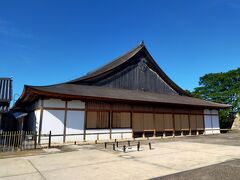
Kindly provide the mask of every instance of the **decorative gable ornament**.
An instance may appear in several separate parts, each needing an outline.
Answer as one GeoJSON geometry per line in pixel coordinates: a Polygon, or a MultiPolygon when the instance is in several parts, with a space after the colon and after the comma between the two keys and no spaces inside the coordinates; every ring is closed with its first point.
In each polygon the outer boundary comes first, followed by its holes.
{"type": "Polygon", "coordinates": [[[147,61],[145,58],[142,58],[138,64],[139,69],[143,72],[145,72],[147,68],[147,63],[146,65],[147,61]]]}

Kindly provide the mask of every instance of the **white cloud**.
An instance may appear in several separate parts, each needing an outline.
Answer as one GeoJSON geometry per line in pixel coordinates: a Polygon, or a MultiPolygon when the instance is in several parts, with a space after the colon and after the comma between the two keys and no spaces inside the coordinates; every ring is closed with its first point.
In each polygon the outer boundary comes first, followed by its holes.
{"type": "Polygon", "coordinates": [[[7,21],[0,19],[0,35],[8,36],[18,38],[31,39],[35,37],[32,34],[23,32],[14,27],[14,25],[7,21]]]}

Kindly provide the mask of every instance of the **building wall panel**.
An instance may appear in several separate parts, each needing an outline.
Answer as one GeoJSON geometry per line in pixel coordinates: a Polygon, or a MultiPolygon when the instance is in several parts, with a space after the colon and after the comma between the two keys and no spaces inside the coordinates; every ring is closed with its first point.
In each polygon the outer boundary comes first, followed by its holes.
{"type": "Polygon", "coordinates": [[[181,114],[181,129],[184,130],[189,130],[189,122],[188,115],[185,114],[181,114]]]}
{"type": "MultiPolygon", "coordinates": [[[[82,134],[84,131],[84,111],[67,111],[66,128],[66,134],[82,134]]],[[[83,135],[76,135],[78,136],[73,135],[75,136],[66,136],[66,142],[71,141],[82,141],[83,139],[83,135]]]]}
{"type": "Polygon", "coordinates": [[[34,113],[34,115],[30,117],[34,119],[32,119],[30,120],[34,122],[36,119],[36,131],[39,132],[40,119],[40,115],[41,111],[39,110],[35,110],[34,113]]]}
{"type": "Polygon", "coordinates": [[[129,139],[132,138],[132,129],[128,128],[123,128],[125,129],[119,128],[121,129],[112,129],[112,139],[120,139],[125,138],[129,139]]]}
{"type": "Polygon", "coordinates": [[[196,115],[197,123],[197,129],[202,130],[204,129],[204,116],[202,115],[196,115]]]}
{"type": "Polygon", "coordinates": [[[44,107],[59,108],[65,108],[65,101],[63,101],[59,99],[45,99],[44,102],[44,107]]]}
{"type": "Polygon", "coordinates": [[[89,129],[87,130],[86,131],[86,141],[90,141],[101,140],[109,140],[110,138],[110,130],[108,129],[89,129]],[[102,134],[103,133],[105,134],[102,134]]]}
{"type": "Polygon", "coordinates": [[[190,126],[191,130],[197,130],[197,119],[196,115],[191,115],[189,116],[190,120],[190,126]]]}
{"type": "Polygon", "coordinates": [[[154,118],[154,114],[152,113],[144,113],[143,117],[144,115],[144,124],[143,122],[144,126],[144,130],[154,130],[155,128],[154,118]]]}
{"type": "Polygon", "coordinates": [[[68,106],[67,104],[68,108],[70,108],[85,109],[85,103],[81,101],[77,100],[71,100],[73,101],[68,101],[68,106]]]}
{"type": "MultiPolygon", "coordinates": [[[[57,134],[63,134],[64,128],[64,111],[62,110],[43,110],[42,128],[42,134],[49,134],[49,131],[53,132],[52,133],[52,135],[57,134]]],[[[63,142],[63,136],[58,136],[60,137],[52,137],[52,142],[63,142]]]]}
{"type": "Polygon", "coordinates": [[[163,131],[164,129],[164,115],[162,114],[155,114],[155,125],[156,131],[163,131]]]}
{"type": "Polygon", "coordinates": [[[219,120],[218,116],[212,116],[212,128],[215,129],[219,129],[219,120]]]}
{"type": "Polygon", "coordinates": [[[181,115],[179,114],[175,114],[174,117],[174,121],[175,129],[176,131],[180,131],[182,129],[181,126],[181,115]]]}
{"type": "Polygon", "coordinates": [[[164,129],[167,130],[173,130],[174,129],[173,124],[173,118],[172,114],[164,114],[164,129]]]}
{"type": "Polygon", "coordinates": [[[142,113],[133,113],[132,116],[132,124],[133,128],[132,126],[133,131],[143,131],[144,129],[144,114],[142,113]]]}
{"type": "Polygon", "coordinates": [[[204,112],[204,117],[205,129],[205,133],[208,134],[219,134],[220,132],[220,127],[219,122],[218,111],[213,109],[214,110],[205,109],[204,112]]]}

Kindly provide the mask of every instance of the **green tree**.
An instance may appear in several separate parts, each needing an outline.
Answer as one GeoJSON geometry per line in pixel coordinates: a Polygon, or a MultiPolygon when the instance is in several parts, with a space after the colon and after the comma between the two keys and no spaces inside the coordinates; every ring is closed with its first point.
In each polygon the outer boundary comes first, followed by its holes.
{"type": "Polygon", "coordinates": [[[191,94],[195,97],[202,98],[200,99],[208,100],[213,102],[229,104],[233,106],[232,107],[224,110],[220,110],[219,115],[220,123],[220,127],[223,128],[230,128],[232,124],[235,114],[240,112],[240,68],[236,68],[238,69],[227,71],[229,72],[221,73],[213,73],[207,74],[202,77],[200,77],[199,87],[195,88],[194,90],[191,94]]]}

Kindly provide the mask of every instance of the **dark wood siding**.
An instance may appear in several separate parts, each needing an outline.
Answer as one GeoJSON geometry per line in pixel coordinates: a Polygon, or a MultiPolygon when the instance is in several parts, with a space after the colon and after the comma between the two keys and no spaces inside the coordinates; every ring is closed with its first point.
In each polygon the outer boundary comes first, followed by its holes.
{"type": "Polygon", "coordinates": [[[152,113],[144,113],[144,130],[154,130],[155,128],[154,118],[154,114],[152,113]]]}
{"type": "Polygon", "coordinates": [[[189,130],[189,122],[188,115],[185,114],[181,114],[181,129],[184,130],[189,130]]]}
{"type": "Polygon", "coordinates": [[[132,65],[113,75],[105,79],[99,81],[94,84],[94,85],[105,86],[109,87],[127,89],[134,90],[138,90],[167,94],[177,94],[165,81],[155,72],[147,66],[143,71],[139,65],[135,64],[137,65],[132,65]]]}
{"type": "Polygon", "coordinates": [[[164,118],[163,114],[155,114],[155,125],[156,131],[164,131],[164,118]]]}
{"type": "Polygon", "coordinates": [[[103,124],[108,121],[101,120],[102,123],[96,122],[99,119],[103,119],[105,118],[97,118],[101,116],[97,113],[103,112],[110,113],[112,112],[112,128],[127,128],[132,127],[133,131],[137,132],[141,132],[149,130],[162,131],[188,131],[191,127],[191,130],[200,130],[204,129],[203,110],[201,109],[185,108],[173,107],[151,106],[147,104],[145,105],[133,104],[115,103],[111,103],[97,101],[93,101],[89,102],[86,102],[86,108],[87,112],[92,112],[92,114],[87,114],[91,117],[86,118],[93,122],[87,122],[89,128],[93,128],[94,121],[99,128],[103,126],[99,124],[103,124]]]}
{"type": "Polygon", "coordinates": [[[190,126],[191,130],[197,130],[197,116],[195,115],[190,115],[190,126]]]}
{"type": "Polygon", "coordinates": [[[113,112],[112,117],[112,127],[115,128],[131,128],[131,116],[130,112],[113,112]]]}
{"type": "Polygon", "coordinates": [[[133,122],[132,127],[133,131],[137,132],[141,132],[144,131],[144,114],[142,113],[133,113],[132,118],[132,124],[133,122]]]}
{"type": "Polygon", "coordinates": [[[166,131],[173,130],[174,129],[173,124],[173,118],[172,114],[164,114],[164,130],[166,131]]]}
{"type": "Polygon", "coordinates": [[[197,129],[202,130],[204,129],[204,119],[203,115],[197,115],[196,119],[197,117],[197,129]]]}
{"type": "Polygon", "coordinates": [[[109,112],[105,112],[97,111],[99,112],[91,111],[87,111],[87,121],[86,128],[89,129],[105,129],[109,128],[109,112]]]}
{"type": "Polygon", "coordinates": [[[179,114],[175,114],[174,116],[174,120],[175,130],[177,131],[181,130],[181,115],[179,114]]]}

